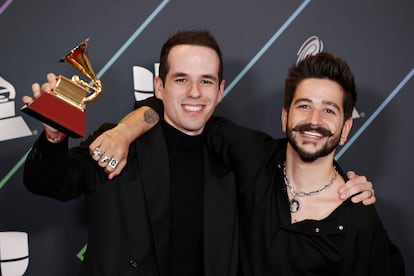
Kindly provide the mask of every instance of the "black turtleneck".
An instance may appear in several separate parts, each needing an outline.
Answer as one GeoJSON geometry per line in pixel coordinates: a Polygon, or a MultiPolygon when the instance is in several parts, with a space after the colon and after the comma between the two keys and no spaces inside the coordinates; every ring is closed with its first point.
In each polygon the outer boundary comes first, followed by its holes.
{"type": "Polygon", "coordinates": [[[203,135],[191,136],[184,134],[168,124],[164,122],[163,127],[167,143],[170,167],[171,197],[171,273],[172,276],[200,276],[204,275],[203,259],[203,190],[204,186],[203,157],[203,135]]]}

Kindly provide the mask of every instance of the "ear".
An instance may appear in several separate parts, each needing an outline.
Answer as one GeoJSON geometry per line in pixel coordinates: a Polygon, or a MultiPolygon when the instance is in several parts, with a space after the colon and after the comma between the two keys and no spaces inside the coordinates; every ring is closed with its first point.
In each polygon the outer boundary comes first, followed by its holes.
{"type": "Polygon", "coordinates": [[[219,88],[217,101],[216,105],[217,104],[222,101],[224,91],[225,85],[225,80],[222,80],[221,84],[220,82],[219,88]]]}
{"type": "Polygon", "coordinates": [[[154,78],[154,90],[156,98],[161,99],[162,101],[163,97],[163,90],[164,86],[163,82],[161,78],[157,76],[157,77],[154,78]]]}
{"type": "Polygon", "coordinates": [[[348,138],[349,133],[350,133],[352,127],[353,121],[352,117],[350,117],[350,118],[346,120],[343,126],[340,141],[339,143],[341,146],[344,145],[348,138]]]}
{"type": "Polygon", "coordinates": [[[287,121],[288,113],[287,111],[283,106],[281,116],[282,130],[285,134],[286,133],[287,127],[287,121]]]}

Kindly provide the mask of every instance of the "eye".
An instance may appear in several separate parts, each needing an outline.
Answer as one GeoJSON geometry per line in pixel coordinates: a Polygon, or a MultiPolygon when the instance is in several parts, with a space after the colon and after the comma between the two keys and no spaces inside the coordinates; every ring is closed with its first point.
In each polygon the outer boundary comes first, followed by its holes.
{"type": "Polygon", "coordinates": [[[213,84],[213,82],[211,80],[207,79],[203,79],[202,81],[201,79],[201,84],[205,86],[208,86],[213,84]]]}
{"type": "Polygon", "coordinates": [[[326,110],[325,108],[325,113],[335,115],[336,113],[336,111],[332,109],[328,108],[326,110]]]}
{"type": "Polygon", "coordinates": [[[309,110],[310,108],[310,106],[306,104],[302,104],[297,106],[298,109],[309,110]]]}
{"type": "Polygon", "coordinates": [[[185,84],[186,83],[186,79],[182,78],[178,78],[173,81],[176,83],[181,84],[185,84]]]}

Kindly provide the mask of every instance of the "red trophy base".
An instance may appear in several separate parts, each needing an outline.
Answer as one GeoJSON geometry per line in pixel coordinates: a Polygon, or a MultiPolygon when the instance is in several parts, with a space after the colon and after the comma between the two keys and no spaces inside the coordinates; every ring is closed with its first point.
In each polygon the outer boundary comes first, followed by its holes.
{"type": "Polygon", "coordinates": [[[21,110],[25,113],[62,132],[67,134],[72,137],[77,138],[85,136],[85,112],[77,108],[53,95],[48,93],[45,93],[30,103],[23,106],[21,110]]]}

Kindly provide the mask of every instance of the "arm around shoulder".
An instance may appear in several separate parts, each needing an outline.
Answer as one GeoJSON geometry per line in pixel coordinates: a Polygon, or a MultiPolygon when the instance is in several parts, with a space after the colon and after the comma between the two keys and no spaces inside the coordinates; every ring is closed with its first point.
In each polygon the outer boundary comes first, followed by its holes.
{"type": "Polygon", "coordinates": [[[128,152],[130,144],[136,139],[150,130],[159,122],[160,118],[159,112],[162,112],[162,103],[152,96],[151,100],[146,100],[138,102],[135,104],[136,109],[127,115],[119,122],[117,126],[103,133],[94,140],[89,146],[89,151],[92,157],[104,171],[108,174],[108,178],[111,179],[117,175],[119,175],[127,163],[128,152]],[[107,156],[110,160],[114,160],[116,163],[106,162],[100,162],[102,155],[107,156]],[[101,154],[103,155],[95,154],[97,152],[103,153],[101,154]]]}

